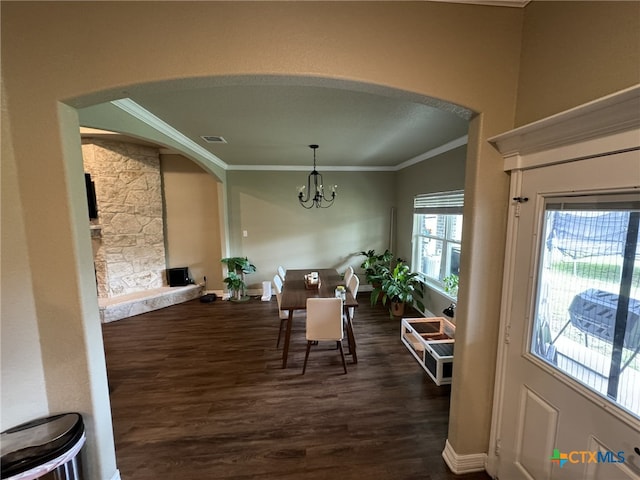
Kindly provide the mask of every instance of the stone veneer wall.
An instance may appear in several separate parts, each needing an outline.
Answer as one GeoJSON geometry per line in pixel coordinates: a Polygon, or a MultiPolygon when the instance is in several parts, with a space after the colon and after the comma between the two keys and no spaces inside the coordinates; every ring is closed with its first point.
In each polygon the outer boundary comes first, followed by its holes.
{"type": "Polygon", "coordinates": [[[99,298],[109,298],[165,286],[165,255],[162,193],[159,154],[157,149],[134,144],[93,139],[83,141],[83,155],[85,172],[90,173],[95,185],[98,208],[98,220],[92,221],[92,242],[99,298]]]}

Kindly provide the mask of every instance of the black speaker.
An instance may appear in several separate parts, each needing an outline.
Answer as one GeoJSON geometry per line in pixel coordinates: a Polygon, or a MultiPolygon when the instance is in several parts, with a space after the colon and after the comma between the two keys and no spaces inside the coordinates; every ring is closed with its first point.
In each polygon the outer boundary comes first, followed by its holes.
{"type": "Polygon", "coordinates": [[[175,268],[167,269],[167,279],[169,286],[173,287],[178,286],[183,286],[190,285],[191,281],[188,267],[181,267],[175,268]]]}

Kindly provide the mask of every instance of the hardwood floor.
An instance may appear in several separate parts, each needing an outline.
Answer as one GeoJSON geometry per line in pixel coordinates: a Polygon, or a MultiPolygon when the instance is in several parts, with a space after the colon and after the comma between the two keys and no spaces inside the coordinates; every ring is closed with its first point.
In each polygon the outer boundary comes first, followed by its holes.
{"type": "Polygon", "coordinates": [[[358,346],[358,365],[347,359],[348,374],[344,375],[339,353],[332,341],[312,348],[305,376],[301,375],[305,346],[303,317],[294,321],[288,369],[282,370],[281,349],[275,349],[279,323],[276,301],[265,302],[255,299],[245,303],[218,301],[206,304],[197,300],[103,325],[118,465],[123,480],[194,479],[361,479],[488,480],[486,473],[452,475],[441,457],[447,432],[450,386],[436,387],[399,341],[399,320],[391,318],[381,306],[370,308],[368,295],[358,295],[360,306],[355,315],[354,325],[358,346]]]}

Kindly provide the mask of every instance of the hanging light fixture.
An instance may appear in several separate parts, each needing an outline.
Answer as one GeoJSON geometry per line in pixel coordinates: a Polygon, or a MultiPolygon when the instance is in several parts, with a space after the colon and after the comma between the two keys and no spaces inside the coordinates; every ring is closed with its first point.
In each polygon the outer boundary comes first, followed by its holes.
{"type": "Polygon", "coordinates": [[[307,209],[315,208],[327,208],[331,206],[335,200],[337,185],[331,187],[329,197],[325,193],[323,184],[322,175],[316,169],[316,149],[320,146],[316,145],[308,145],[313,151],[313,170],[308,176],[307,185],[298,187],[298,198],[301,206],[307,209]]]}

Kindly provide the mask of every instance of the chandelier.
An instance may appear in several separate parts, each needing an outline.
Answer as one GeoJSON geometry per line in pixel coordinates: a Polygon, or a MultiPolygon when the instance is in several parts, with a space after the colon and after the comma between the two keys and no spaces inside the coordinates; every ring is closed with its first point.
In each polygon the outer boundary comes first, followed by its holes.
{"type": "Polygon", "coordinates": [[[324,190],[322,176],[316,169],[316,150],[319,145],[308,145],[313,151],[313,170],[308,176],[307,185],[298,187],[298,198],[300,205],[307,209],[315,208],[327,208],[331,206],[335,200],[337,185],[333,185],[330,190],[330,194],[327,196],[324,190]]]}

